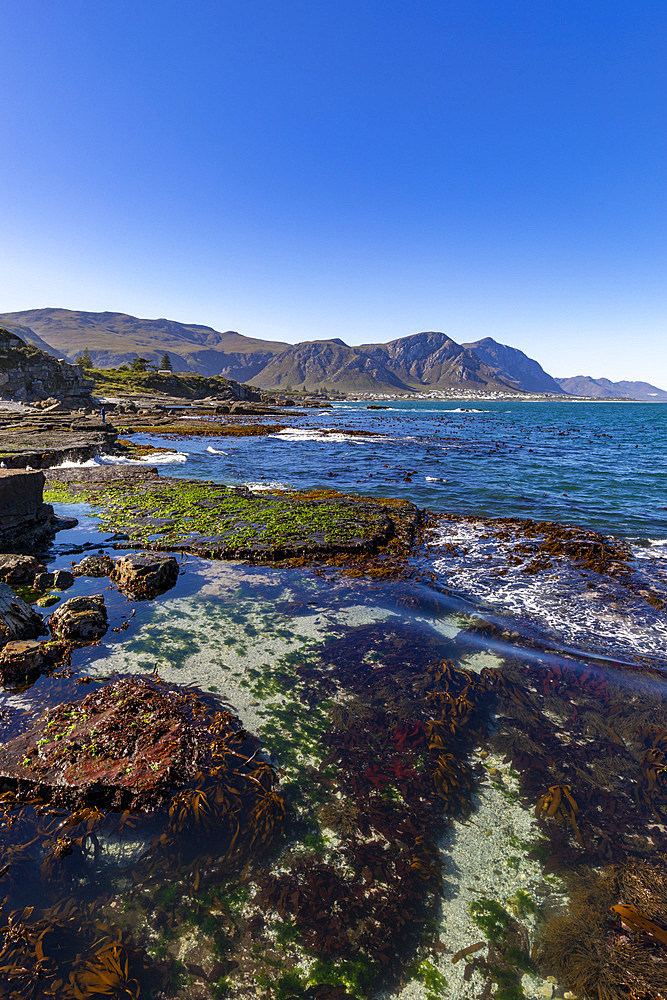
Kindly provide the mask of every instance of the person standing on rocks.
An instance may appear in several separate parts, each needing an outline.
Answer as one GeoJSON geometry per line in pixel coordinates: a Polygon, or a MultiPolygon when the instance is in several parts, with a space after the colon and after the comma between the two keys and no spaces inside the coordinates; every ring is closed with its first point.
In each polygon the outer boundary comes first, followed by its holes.
{"type": "Polygon", "coordinates": [[[106,413],[105,407],[102,407],[100,412],[101,420],[104,424],[105,421],[106,413]]]}

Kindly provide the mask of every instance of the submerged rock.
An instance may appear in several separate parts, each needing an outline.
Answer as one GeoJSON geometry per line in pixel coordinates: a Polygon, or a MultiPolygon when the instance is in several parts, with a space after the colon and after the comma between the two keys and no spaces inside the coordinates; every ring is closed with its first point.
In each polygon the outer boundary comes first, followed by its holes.
{"type": "Polygon", "coordinates": [[[85,576],[97,578],[110,576],[115,562],[109,556],[104,554],[102,555],[96,555],[86,556],[72,567],[73,576],[85,576]]]}
{"type": "Polygon", "coordinates": [[[42,644],[37,640],[29,639],[27,640],[13,640],[6,644],[0,653],[0,682],[4,685],[14,685],[28,683],[36,679],[41,673],[47,661],[42,644]]]}
{"type": "Polygon", "coordinates": [[[47,630],[40,615],[32,609],[5,584],[0,582],[0,648],[15,639],[33,639],[45,634],[47,630]]]}
{"type": "MultiPolygon", "coordinates": [[[[33,728],[0,747],[0,776],[28,794],[34,791],[53,802],[77,808],[83,805],[117,809],[152,809],[165,804],[185,786],[210,774],[216,781],[220,772],[234,773],[234,788],[218,797],[223,806],[233,801],[238,820],[266,795],[276,779],[270,766],[254,760],[256,747],[231,713],[218,711],[217,705],[188,690],[168,685],[151,678],[124,678],[99,688],[80,701],[66,703],[47,711],[33,728]]],[[[223,830],[225,817],[216,818],[213,809],[216,797],[203,790],[193,790],[190,796],[181,791],[170,811],[178,829],[212,822],[223,830]]]]}
{"type": "Polygon", "coordinates": [[[173,556],[159,553],[131,553],[116,560],[110,575],[121,591],[127,595],[139,599],[148,599],[163,593],[175,585],[179,571],[177,559],[173,556]]]}
{"type": "Polygon", "coordinates": [[[55,638],[59,638],[68,642],[81,643],[91,642],[100,638],[106,633],[108,626],[107,614],[104,599],[101,595],[87,597],[83,596],[72,598],[62,604],[52,615],[49,624],[50,629],[55,638]]]}

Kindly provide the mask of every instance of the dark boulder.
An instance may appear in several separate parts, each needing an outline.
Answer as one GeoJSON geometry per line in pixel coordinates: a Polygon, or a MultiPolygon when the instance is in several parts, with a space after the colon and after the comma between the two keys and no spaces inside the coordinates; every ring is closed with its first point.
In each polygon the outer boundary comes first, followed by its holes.
{"type": "Polygon", "coordinates": [[[54,571],[54,585],[56,589],[63,590],[68,589],[74,584],[74,576],[70,571],[62,569],[58,569],[54,571]]]}
{"type": "Polygon", "coordinates": [[[0,653],[0,683],[7,686],[21,685],[34,681],[41,673],[47,661],[42,645],[38,640],[29,639],[25,640],[13,640],[6,644],[0,653]]]}

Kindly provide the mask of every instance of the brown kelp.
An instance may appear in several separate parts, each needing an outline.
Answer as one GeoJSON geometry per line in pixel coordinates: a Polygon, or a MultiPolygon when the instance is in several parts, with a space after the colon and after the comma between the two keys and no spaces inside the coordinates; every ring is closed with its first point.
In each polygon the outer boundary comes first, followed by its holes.
{"type": "Polygon", "coordinates": [[[166,983],[169,963],[155,961],[130,933],[131,926],[114,904],[116,880],[122,877],[123,840],[141,838],[141,855],[132,868],[134,891],[144,897],[150,884],[188,876],[195,893],[211,870],[223,883],[251,859],[263,857],[285,828],[285,805],[277,787],[277,772],[261,755],[259,743],[245,732],[232,713],[192,689],[179,689],[153,678],[122,678],[96,689],[81,701],[66,703],[44,713],[37,725],[5,745],[4,789],[0,801],[0,854],[6,899],[0,906],[1,965],[8,997],[51,997],[72,1000],[90,996],[138,997],[143,985],[166,983]],[[41,901],[16,908],[20,898],[41,901]]]}
{"type": "Polygon", "coordinates": [[[667,874],[662,858],[658,864],[636,860],[607,868],[601,874],[579,869],[569,877],[570,900],[568,910],[553,915],[544,925],[537,949],[539,959],[544,968],[556,974],[561,982],[578,995],[606,1000],[659,1000],[667,994],[667,874]]]}

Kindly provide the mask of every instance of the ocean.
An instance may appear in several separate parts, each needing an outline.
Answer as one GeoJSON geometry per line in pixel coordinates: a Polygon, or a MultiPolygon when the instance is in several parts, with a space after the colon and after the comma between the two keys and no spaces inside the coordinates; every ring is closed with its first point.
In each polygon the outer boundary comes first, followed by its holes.
{"type": "MultiPolygon", "coordinates": [[[[188,460],[169,465],[169,474],[270,487],[274,483],[297,489],[328,487],[375,496],[399,496],[434,510],[494,517],[523,517],[576,523],[619,536],[667,540],[667,404],[504,401],[445,402],[422,400],[377,403],[391,408],[381,411],[369,409],[366,402],[336,402],[331,410],[291,411],[288,430],[268,437],[188,440],[177,447],[188,460]],[[357,431],[373,432],[368,438],[354,436],[357,431]]],[[[137,442],[149,440],[135,435],[137,442]]]]}

